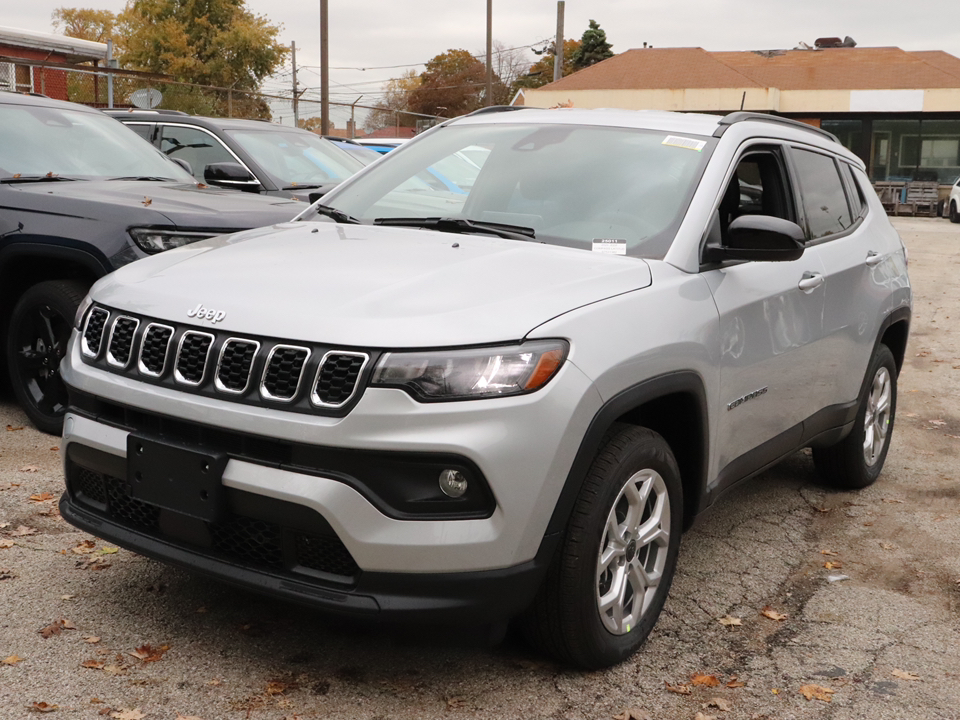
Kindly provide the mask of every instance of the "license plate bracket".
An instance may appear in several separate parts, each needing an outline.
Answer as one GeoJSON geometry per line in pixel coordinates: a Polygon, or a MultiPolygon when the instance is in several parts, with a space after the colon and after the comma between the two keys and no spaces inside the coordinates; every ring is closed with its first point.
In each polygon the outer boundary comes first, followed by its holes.
{"type": "Polygon", "coordinates": [[[226,511],[226,499],[222,476],[229,458],[225,453],[205,451],[155,438],[133,433],[127,437],[127,459],[128,481],[133,498],[179,513],[214,523],[222,518],[226,511]]]}

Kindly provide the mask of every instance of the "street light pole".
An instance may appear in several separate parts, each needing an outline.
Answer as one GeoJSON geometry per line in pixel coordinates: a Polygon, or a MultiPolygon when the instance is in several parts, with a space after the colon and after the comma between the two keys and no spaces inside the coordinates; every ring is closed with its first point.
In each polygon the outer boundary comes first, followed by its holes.
{"type": "Polygon", "coordinates": [[[329,59],[328,36],[328,0],[320,0],[320,29],[321,57],[320,61],[321,67],[321,134],[329,134],[329,59]]]}
{"type": "Polygon", "coordinates": [[[493,78],[492,55],[492,0],[487,0],[487,21],[486,44],[486,106],[493,106],[493,78]]]}
{"type": "Polygon", "coordinates": [[[564,42],[563,37],[564,15],[564,10],[565,4],[564,0],[558,0],[557,15],[557,32],[555,42],[554,73],[553,82],[559,81],[562,77],[564,56],[564,42]]]}

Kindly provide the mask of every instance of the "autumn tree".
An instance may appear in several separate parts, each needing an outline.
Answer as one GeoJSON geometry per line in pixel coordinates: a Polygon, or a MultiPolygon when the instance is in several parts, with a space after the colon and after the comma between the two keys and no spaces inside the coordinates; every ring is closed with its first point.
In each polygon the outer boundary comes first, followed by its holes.
{"type": "Polygon", "coordinates": [[[416,116],[402,111],[409,111],[412,94],[421,85],[420,75],[413,70],[408,70],[399,77],[389,80],[384,87],[384,94],[376,109],[370,112],[363,124],[368,133],[387,126],[416,127],[416,116]]]}
{"type": "Polygon", "coordinates": [[[104,43],[109,39],[113,39],[116,47],[118,38],[113,37],[117,18],[112,11],[89,8],[68,8],[62,7],[53,11],[51,18],[54,30],[62,33],[66,36],[91,41],[104,43]]]}
{"type": "Polygon", "coordinates": [[[572,60],[576,70],[583,69],[613,56],[612,45],[607,42],[606,33],[595,20],[590,19],[588,29],[584,31],[580,42],[580,46],[574,54],[572,60]]]}
{"type": "Polygon", "coordinates": [[[436,56],[426,63],[425,71],[420,75],[420,84],[410,95],[408,109],[414,112],[430,115],[453,117],[471,112],[482,107],[486,84],[486,71],[485,64],[463,49],[451,49],[436,56]]]}
{"type": "MultiPolygon", "coordinates": [[[[553,81],[554,71],[554,43],[551,43],[544,51],[540,59],[527,69],[526,73],[520,75],[512,85],[512,94],[521,89],[540,87],[553,81]]],[[[573,62],[574,53],[580,48],[580,41],[572,39],[565,39],[563,45],[563,58],[562,73],[564,77],[576,71],[573,62]]]]}

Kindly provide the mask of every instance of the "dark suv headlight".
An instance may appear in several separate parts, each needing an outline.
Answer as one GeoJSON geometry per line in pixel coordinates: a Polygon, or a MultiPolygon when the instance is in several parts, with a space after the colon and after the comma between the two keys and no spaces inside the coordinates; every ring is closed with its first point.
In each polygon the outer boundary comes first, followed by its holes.
{"type": "Polygon", "coordinates": [[[540,389],[558,372],[566,357],[569,346],[564,340],[539,340],[516,345],[421,352],[394,352],[383,354],[372,375],[371,386],[400,387],[423,402],[490,398],[530,393],[540,389]]]}
{"type": "Polygon", "coordinates": [[[201,240],[216,236],[221,233],[211,232],[198,232],[167,230],[161,230],[146,228],[132,228],[128,231],[136,243],[143,251],[153,254],[183,246],[201,240]]]}

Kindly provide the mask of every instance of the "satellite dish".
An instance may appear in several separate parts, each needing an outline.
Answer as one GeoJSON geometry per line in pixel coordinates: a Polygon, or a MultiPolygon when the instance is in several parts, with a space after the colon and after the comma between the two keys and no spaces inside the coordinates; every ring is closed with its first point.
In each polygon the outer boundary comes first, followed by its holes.
{"type": "Polygon", "coordinates": [[[142,109],[151,109],[159,105],[162,99],[162,94],[157,90],[153,88],[142,88],[131,93],[130,98],[133,105],[142,109]]]}

